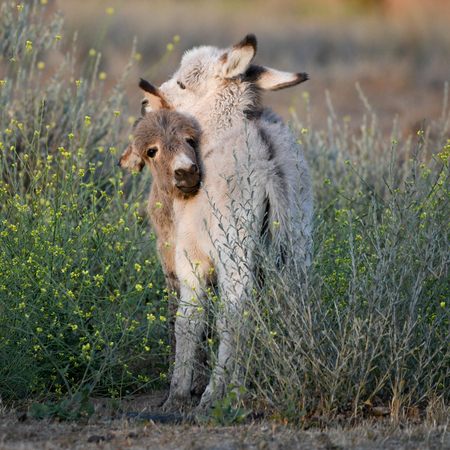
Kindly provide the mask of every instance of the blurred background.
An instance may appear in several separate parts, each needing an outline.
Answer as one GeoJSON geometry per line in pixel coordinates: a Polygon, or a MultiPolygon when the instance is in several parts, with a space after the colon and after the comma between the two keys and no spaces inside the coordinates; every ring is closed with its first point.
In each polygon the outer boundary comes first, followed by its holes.
{"type": "MultiPolygon", "coordinates": [[[[72,38],[77,30],[77,59],[80,71],[101,48],[100,70],[107,83],[114,84],[122,74],[129,60],[135,35],[139,61],[130,78],[127,94],[130,104],[130,114],[138,116],[141,95],[137,87],[138,76],[142,76],[159,86],[175,70],[184,51],[194,46],[208,44],[224,48],[237,42],[250,32],[256,34],[259,44],[256,62],[281,70],[309,73],[311,80],[297,87],[266,95],[266,102],[286,119],[290,117],[291,107],[295,107],[300,118],[304,113],[304,92],[308,91],[311,108],[311,122],[315,129],[326,127],[330,101],[338,118],[350,121],[351,128],[356,129],[361,126],[363,114],[368,112],[354,83],[358,83],[378,117],[382,130],[388,133],[392,128],[393,119],[397,116],[400,129],[404,135],[418,130],[423,119],[428,123],[441,117],[445,82],[450,80],[450,1],[444,0],[150,0],[43,0],[51,13],[59,9],[65,18],[65,27],[62,44],[63,51],[72,51],[72,38]]],[[[56,52],[46,63],[46,70],[61,63],[56,52]]]]}

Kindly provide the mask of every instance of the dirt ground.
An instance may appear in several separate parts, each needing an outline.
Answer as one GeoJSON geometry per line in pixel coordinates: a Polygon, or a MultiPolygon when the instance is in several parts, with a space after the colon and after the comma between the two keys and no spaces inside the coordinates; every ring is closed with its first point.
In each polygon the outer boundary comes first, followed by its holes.
{"type": "MultiPolygon", "coordinates": [[[[110,406],[107,400],[92,400],[95,405],[96,412],[87,423],[71,422],[61,422],[46,420],[37,421],[31,418],[29,413],[11,413],[0,415],[0,450],[57,449],[159,449],[163,450],[182,449],[247,450],[318,449],[450,449],[450,434],[447,426],[434,423],[395,422],[387,416],[380,418],[375,417],[362,421],[357,421],[342,417],[338,417],[330,422],[314,418],[305,420],[298,426],[286,426],[274,421],[253,419],[235,426],[225,427],[184,423],[172,424],[155,423],[151,420],[126,419],[110,406]]],[[[158,406],[162,398],[161,394],[140,396],[122,403],[119,408],[124,412],[160,413],[158,406]]]]}

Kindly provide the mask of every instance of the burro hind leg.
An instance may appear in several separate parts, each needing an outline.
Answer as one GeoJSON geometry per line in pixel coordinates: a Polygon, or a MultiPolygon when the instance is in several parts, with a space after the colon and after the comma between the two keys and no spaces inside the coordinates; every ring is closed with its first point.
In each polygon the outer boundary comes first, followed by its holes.
{"type": "Polygon", "coordinates": [[[224,276],[219,275],[222,290],[220,311],[216,312],[216,329],[218,333],[220,341],[217,357],[214,363],[214,369],[209,383],[201,399],[198,409],[203,410],[210,406],[216,399],[220,401],[226,396],[230,381],[237,386],[239,382],[240,369],[237,365],[236,358],[237,347],[245,337],[245,324],[242,320],[242,310],[250,285],[250,267],[246,264],[241,266],[239,272],[239,279],[236,279],[237,272],[228,270],[235,264],[231,260],[227,270],[223,266],[220,270],[224,276]]]}
{"type": "Polygon", "coordinates": [[[238,370],[235,366],[236,360],[236,346],[237,342],[227,323],[222,321],[216,325],[220,338],[219,348],[217,358],[214,366],[214,370],[209,383],[205,391],[202,396],[198,409],[203,410],[210,406],[216,399],[220,401],[226,396],[228,387],[234,375],[238,370]]]}

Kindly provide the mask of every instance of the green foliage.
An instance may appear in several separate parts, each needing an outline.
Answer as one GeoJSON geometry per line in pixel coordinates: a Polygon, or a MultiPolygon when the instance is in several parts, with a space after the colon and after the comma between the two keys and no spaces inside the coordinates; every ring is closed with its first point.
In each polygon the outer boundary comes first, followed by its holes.
{"type": "MultiPolygon", "coordinates": [[[[234,391],[235,387],[232,383],[228,387],[228,394],[221,400],[216,400],[212,403],[213,408],[207,408],[207,415],[197,415],[197,420],[201,422],[208,422],[216,426],[230,426],[231,424],[240,422],[246,418],[252,411],[239,406],[234,406],[237,402],[237,395],[234,391]]],[[[240,395],[244,396],[246,391],[244,387],[240,385],[238,390],[240,395]]]]}
{"type": "MultiPolygon", "coordinates": [[[[160,384],[160,373],[164,373],[166,354],[166,304],[162,274],[154,246],[154,236],[149,232],[142,197],[150,181],[144,178],[139,185],[135,174],[127,176],[116,165],[122,148],[121,137],[131,131],[131,121],[123,121],[123,80],[109,92],[94,66],[74,79],[74,55],[70,56],[50,79],[44,80],[35,56],[49,50],[49,41],[45,34],[36,35],[31,46],[19,37],[35,29],[35,23],[44,21],[46,32],[59,32],[61,25],[59,17],[44,17],[44,7],[23,5],[18,19],[12,6],[4,3],[0,34],[11,36],[19,26],[17,45],[2,46],[7,61],[7,76],[0,84],[0,299],[0,393],[4,402],[49,392],[64,396],[89,383],[96,394],[118,396],[132,389],[160,384]]],[[[56,47],[60,41],[53,36],[52,42],[56,47]]],[[[134,63],[134,49],[129,68],[134,63]]]]}
{"type": "MultiPolygon", "coordinates": [[[[382,402],[391,406],[394,412],[413,405],[422,405],[438,397],[450,399],[450,348],[448,299],[450,295],[450,211],[449,207],[450,193],[448,114],[444,111],[442,122],[418,131],[417,142],[412,148],[410,138],[401,146],[401,136],[394,136],[390,148],[376,128],[376,115],[372,116],[372,127],[363,128],[361,134],[350,135],[346,124],[334,124],[327,133],[303,132],[302,141],[313,167],[316,216],[314,228],[314,261],[310,272],[295,266],[296,255],[288,255],[293,267],[281,272],[275,262],[268,259],[262,247],[257,247],[258,268],[265,282],[259,284],[241,317],[241,329],[249,329],[249,335],[239,352],[239,361],[246,370],[246,377],[256,400],[273,408],[277,416],[282,417],[287,411],[318,410],[333,414],[350,405],[356,414],[367,400],[382,402]]],[[[295,126],[302,130],[304,124],[297,122],[295,126]]]]}
{"type": "MultiPolygon", "coordinates": [[[[135,118],[127,117],[123,96],[125,81],[135,62],[134,48],[122,80],[109,91],[99,73],[100,53],[90,55],[79,74],[76,68],[76,39],[60,67],[53,73],[43,72],[43,63],[37,60],[48,51],[59,51],[64,39],[61,17],[44,15],[45,8],[35,3],[19,9],[3,2],[0,13],[0,47],[5,76],[0,85],[0,396],[5,403],[41,394],[73,399],[33,406],[36,416],[68,419],[89,416],[87,382],[91,393],[117,398],[131,390],[161,385],[167,369],[167,295],[152,236],[148,229],[143,198],[149,179],[125,174],[115,166],[135,118]]],[[[255,235],[257,275],[248,303],[228,321],[236,328],[237,356],[249,397],[257,404],[270,408],[278,419],[299,420],[307,409],[334,413],[351,404],[356,414],[367,400],[389,403],[393,410],[439,398],[450,401],[449,299],[450,295],[450,233],[449,116],[445,102],[441,121],[419,131],[416,144],[400,135],[395,124],[389,141],[381,135],[374,112],[360,90],[361,97],[368,110],[360,130],[352,131],[348,117],[341,121],[330,108],[329,129],[314,131],[310,122],[309,97],[305,92],[301,121],[293,110],[292,127],[312,167],[315,207],[313,267],[305,272],[296,255],[289,254],[290,242],[285,243],[288,267],[283,270],[255,235]]],[[[239,421],[250,412],[236,404],[232,385],[225,398],[217,402],[203,419],[224,426],[239,421]]],[[[210,309],[227,310],[215,292],[210,309]]]]}
{"type": "Polygon", "coordinates": [[[89,402],[90,386],[88,385],[74,395],[70,402],[66,399],[60,402],[54,402],[48,401],[44,404],[34,403],[32,408],[33,410],[33,416],[35,419],[54,418],[61,420],[74,420],[87,419],[93,415],[95,411],[94,406],[89,402]]]}

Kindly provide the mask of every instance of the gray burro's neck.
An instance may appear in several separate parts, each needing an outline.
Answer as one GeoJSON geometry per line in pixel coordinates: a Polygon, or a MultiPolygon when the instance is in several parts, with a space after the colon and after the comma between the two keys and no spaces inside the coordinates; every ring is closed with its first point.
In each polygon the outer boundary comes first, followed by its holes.
{"type": "Polygon", "coordinates": [[[212,137],[216,137],[220,134],[222,134],[237,126],[244,125],[246,118],[244,114],[223,114],[219,117],[220,116],[214,116],[207,118],[210,119],[200,124],[202,129],[205,134],[212,137]]]}

